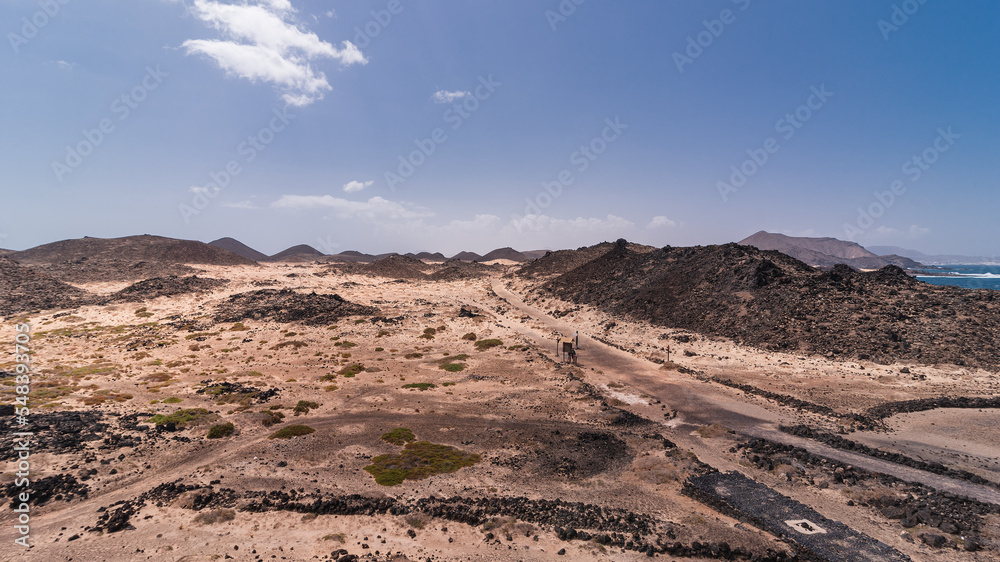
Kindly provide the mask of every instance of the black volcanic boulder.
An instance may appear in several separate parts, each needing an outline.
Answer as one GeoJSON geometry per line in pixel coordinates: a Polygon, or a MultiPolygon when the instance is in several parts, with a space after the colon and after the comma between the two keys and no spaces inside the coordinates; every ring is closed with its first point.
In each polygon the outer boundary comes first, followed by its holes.
{"type": "Polygon", "coordinates": [[[216,309],[215,322],[238,322],[246,319],[261,320],[270,320],[283,323],[294,322],[301,322],[308,325],[331,324],[344,317],[359,315],[371,316],[380,313],[379,308],[360,305],[347,301],[337,294],[301,294],[288,289],[264,289],[255,291],[233,295],[216,309]]]}

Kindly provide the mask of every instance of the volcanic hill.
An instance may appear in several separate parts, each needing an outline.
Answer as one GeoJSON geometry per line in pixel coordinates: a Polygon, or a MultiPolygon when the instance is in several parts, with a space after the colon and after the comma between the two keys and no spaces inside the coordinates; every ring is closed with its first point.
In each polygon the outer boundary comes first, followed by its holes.
{"type": "Polygon", "coordinates": [[[13,253],[8,256],[25,266],[36,268],[59,280],[70,282],[116,281],[135,280],[171,275],[185,275],[197,272],[187,264],[204,265],[258,265],[254,261],[217,247],[199,241],[183,240],[147,235],[107,239],[87,237],[56,242],[13,253]]]}
{"type": "Polygon", "coordinates": [[[96,297],[83,290],[57,280],[41,272],[22,266],[5,256],[0,256],[0,316],[7,317],[16,314],[36,310],[43,310],[59,308],[71,308],[96,302],[96,297]]]}
{"type": "MultiPolygon", "coordinates": [[[[866,274],[842,265],[824,273],[782,253],[734,244],[680,248],[666,247],[642,254],[629,249],[622,239],[609,251],[553,279],[533,291],[537,297],[549,295],[665,326],[687,329],[709,335],[733,338],[737,342],[767,349],[850,357],[885,363],[900,360],[997,368],[1000,361],[1000,293],[988,290],[973,290],[924,284],[893,265],[866,274]]],[[[537,271],[557,256],[553,253],[530,266],[537,271]]]]}
{"type": "Polygon", "coordinates": [[[890,265],[895,265],[905,269],[911,269],[923,267],[919,262],[899,255],[877,255],[854,242],[840,240],[835,238],[792,237],[781,234],[760,231],[739,242],[740,245],[753,246],[762,250],[775,250],[795,258],[814,267],[827,269],[841,263],[857,269],[877,269],[890,265]]]}
{"type": "Polygon", "coordinates": [[[226,237],[215,240],[208,244],[216,247],[226,250],[253,261],[259,261],[266,260],[268,256],[231,237],[226,237]]]}

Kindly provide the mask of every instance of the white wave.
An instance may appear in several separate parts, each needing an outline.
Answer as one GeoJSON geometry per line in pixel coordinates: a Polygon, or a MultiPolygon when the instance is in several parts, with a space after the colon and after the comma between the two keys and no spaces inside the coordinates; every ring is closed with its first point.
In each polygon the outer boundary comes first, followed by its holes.
{"type": "Polygon", "coordinates": [[[920,279],[947,278],[982,279],[996,279],[1000,278],[1000,274],[988,273],[979,273],[971,274],[955,273],[953,272],[946,275],[932,276],[914,276],[920,279]]]}

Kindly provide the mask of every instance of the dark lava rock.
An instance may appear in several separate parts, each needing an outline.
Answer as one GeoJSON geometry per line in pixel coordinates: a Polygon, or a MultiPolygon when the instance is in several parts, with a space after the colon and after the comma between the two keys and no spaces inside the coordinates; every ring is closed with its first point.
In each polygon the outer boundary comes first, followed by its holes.
{"type": "Polygon", "coordinates": [[[235,383],[225,382],[214,383],[210,380],[200,381],[207,386],[196,391],[197,394],[205,394],[219,400],[223,400],[227,402],[239,402],[243,400],[249,400],[259,404],[264,403],[277,396],[281,391],[277,388],[272,388],[265,391],[239,382],[235,383]]]}
{"type": "Polygon", "coordinates": [[[369,316],[379,313],[378,308],[352,303],[335,294],[301,294],[288,289],[276,290],[270,288],[233,295],[216,309],[215,322],[236,322],[246,319],[260,320],[265,319],[281,322],[301,322],[308,325],[331,324],[346,316],[364,315],[369,316]]]}
{"type": "MultiPolygon", "coordinates": [[[[859,272],[842,265],[824,273],[782,253],[733,244],[683,248],[666,247],[645,253],[618,243],[605,251],[533,290],[535,297],[554,296],[660,325],[728,338],[765,349],[865,357],[881,363],[905,360],[926,363],[950,363],[988,368],[1000,364],[1000,292],[989,290],[973,290],[928,284],[915,280],[898,267],[889,265],[875,272],[859,272]]],[[[524,268],[542,267],[543,257],[524,268]]]]}
{"type": "MultiPolygon", "coordinates": [[[[98,412],[52,412],[50,413],[32,413],[30,419],[34,434],[31,439],[31,450],[57,454],[80,451],[85,447],[86,442],[102,440],[102,432],[107,432],[110,426],[104,422],[104,417],[98,412]]],[[[6,435],[16,431],[23,431],[15,426],[15,419],[10,417],[1,417],[0,422],[0,432],[6,435]]],[[[15,461],[18,453],[11,447],[0,448],[0,461],[15,461]]]]}
{"type": "Polygon", "coordinates": [[[182,277],[174,275],[167,277],[158,277],[144,280],[129,286],[111,295],[108,302],[140,302],[162,296],[170,296],[189,293],[197,293],[210,292],[226,284],[228,281],[206,278],[200,278],[196,276],[182,277]]]}
{"type": "Polygon", "coordinates": [[[57,280],[45,273],[32,268],[22,266],[15,261],[7,257],[0,256],[0,316],[8,317],[23,312],[64,308],[74,308],[88,304],[95,304],[98,298],[90,293],[57,280]]]}
{"type": "Polygon", "coordinates": [[[939,548],[943,546],[948,542],[945,536],[935,534],[925,533],[920,535],[920,539],[926,544],[934,548],[939,548]]]}
{"type": "MultiPolygon", "coordinates": [[[[90,487],[84,484],[80,484],[74,476],[63,473],[38,479],[33,479],[30,486],[31,494],[30,505],[35,506],[41,506],[52,500],[59,501],[69,501],[76,497],[86,498],[90,491],[90,487]]],[[[19,502],[17,496],[26,489],[11,483],[5,487],[4,494],[12,499],[11,505],[12,510],[19,502]]]]}

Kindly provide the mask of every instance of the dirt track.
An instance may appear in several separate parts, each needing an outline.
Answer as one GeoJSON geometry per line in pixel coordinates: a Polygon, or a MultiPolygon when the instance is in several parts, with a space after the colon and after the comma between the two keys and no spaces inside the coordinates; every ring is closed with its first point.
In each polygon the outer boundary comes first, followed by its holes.
{"type": "MultiPolygon", "coordinates": [[[[813,441],[792,436],[777,430],[777,425],[793,423],[794,418],[740,401],[735,391],[672,372],[666,372],[649,362],[580,334],[579,367],[586,369],[608,371],[644,392],[655,397],[677,412],[677,417],[670,425],[688,424],[694,426],[718,423],[738,433],[804,448],[814,454],[845,463],[876,473],[887,474],[906,481],[919,483],[942,491],[961,495],[1000,506],[1000,490],[949,478],[838,449],[813,441]]],[[[511,319],[509,314],[501,320],[502,324],[532,339],[542,349],[554,356],[555,343],[552,334],[572,335],[574,326],[549,316],[529,305],[504,286],[501,279],[492,279],[492,290],[519,312],[549,330],[548,334],[511,319]]],[[[702,458],[722,461],[696,440],[685,443],[702,458]]],[[[636,414],[649,415],[639,409],[636,414]]]]}

